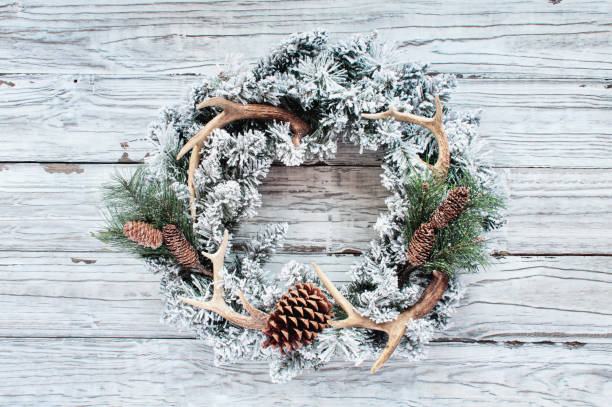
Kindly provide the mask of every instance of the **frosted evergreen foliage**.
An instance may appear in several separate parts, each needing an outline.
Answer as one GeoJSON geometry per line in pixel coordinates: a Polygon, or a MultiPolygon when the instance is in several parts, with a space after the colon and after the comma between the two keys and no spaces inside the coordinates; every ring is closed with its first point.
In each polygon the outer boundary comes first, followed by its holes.
{"type": "MultiPolygon", "coordinates": [[[[378,41],[375,35],[360,36],[332,45],[324,32],[314,31],[293,36],[252,67],[231,63],[217,76],[196,87],[184,104],[164,109],[159,120],[150,126],[149,135],[154,151],[145,163],[150,178],[169,180],[181,198],[187,200],[186,177],[187,159],[175,160],[181,146],[220,110],[213,107],[198,111],[194,107],[206,98],[217,96],[244,103],[267,103],[285,108],[299,115],[311,125],[313,131],[298,148],[291,143],[291,132],[287,123],[242,120],[215,131],[203,147],[195,181],[197,212],[193,230],[199,251],[216,252],[225,229],[236,230],[241,221],[254,218],[262,199],[257,189],[275,160],[288,165],[299,165],[307,159],[334,157],[338,140],[351,141],[362,149],[384,151],[382,183],[388,190],[387,211],[381,213],[374,226],[374,238],[366,252],[350,270],[351,283],[341,288],[360,313],[378,322],[393,320],[403,310],[415,303],[429,282],[431,276],[416,269],[403,287],[398,286],[398,269],[406,263],[407,241],[401,230],[409,205],[404,186],[411,172],[420,171],[417,156],[435,161],[435,142],[429,133],[416,125],[389,120],[368,121],[360,118],[361,112],[377,112],[393,107],[398,110],[431,117],[435,112],[434,95],[439,94],[443,102],[448,101],[455,79],[448,75],[427,75],[427,65],[400,62],[396,49],[390,44],[378,41]]],[[[276,349],[262,349],[263,335],[259,332],[236,327],[212,312],[196,309],[179,301],[178,296],[208,298],[212,295],[212,281],[204,275],[182,272],[172,260],[148,259],[148,267],[161,275],[161,287],[165,300],[164,320],[190,329],[215,350],[215,363],[231,363],[243,360],[269,360],[272,380],[280,382],[290,380],[305,369],[318,368],[334,357],[357,363],[376,358],[384,345],[384,335],[363,329],[327,329],[312,343],[287,356],[281,356],[276,349]]],[[[320,283],[312,267],[290,261],[276,277],[266,271],[266,261],[282,244],[287,224],[266,225],[236,253],[227,253],[224,274],[225,299],[238,313],[244,311],[236,293],[241,289],[254,306],[268,312],[288,287],[298,282],[320,283]]],[[[451,178],[467,172],[483,190],[495,190],[497,184],[485,154],[486,148],[477,135],[478,120],[476,115],[455,112],[445,104],[444,120],[452,155],[451,178]]],[[[462,290],[455,276],[442,300],[427,317],[410,323],[403,341],[394,354],[412,358],[422,357],[424,347],[436,330],[444,326],[461,296],[462,290]]],[[[500,226],[501,218],[490,220],[490,228],[500,226]]]]}

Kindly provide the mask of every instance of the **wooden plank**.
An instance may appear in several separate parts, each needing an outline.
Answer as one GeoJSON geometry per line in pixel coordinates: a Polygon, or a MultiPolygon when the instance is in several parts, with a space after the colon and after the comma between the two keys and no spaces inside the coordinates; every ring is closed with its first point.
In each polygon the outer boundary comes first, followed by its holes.
{"type": "MultiPolygon", "coordinates": [[[[163,305],[158,290],[158,277],[146,271],[140,260],[125,254],[98,252],[0,252],[0,303],[3,311],[0,315],[0,337],[101,337],[178,338],[193,337],[191,332],[182,332],[159,322],[163,305]]],[[[478,274],[461,276],[461,281],[466,285],[466,295],[447,329],[435,336],[441,340],[513,342],[517,346],[523,342],[544,341],[602,343],[612,343],[612,301],[609,294],[612,283],[612,257],[523,257],[511,256],[495,260],[488,270],[478,274]]],[[[290,259],[309,265],[313,260],[340,284],[348,280],[348,270],[359,258],[350,255],[332,256],[320,254],[281,254],[273,257],[266,267],[273,279],[290,259]]]]}
{"type": "MultiPolygon", "coordinates": [[[[128,162],[141,160],[151,149],[144,140],[148,124],[155,119],[161,106],[179,103],[186,98],[190,88],[201,81],[201,76],[167,75],[132,76],[84,75],[8,75],[3,79],[14,86],[0,86],[0,143],[4,146],[0,153],[0,162],[128,162]]],[[[493,163],[498,166],[539,167],[611,168],[610,115],[612,96],[604,81],[546,80],[505,80],[461,79],[451,99],[452,106],[459,110],[482,110],[481,135],[491,144],[493,163]]],[[[332,165],[380,165],[379,154],[360,154],[355,146],[340,146],[338,157],[325,163],[332,165]]]]}
{"type": "MultiPolygon", "coordinates": [[[[190,332],[183,332],[159,322],[163,307],[159,293],[159,277],[147,271],[140,259],[125,253],[93,252],[0,252],[0,337],[179,337],[194,337],[190,332]]],[[[355,256],[338,256],[280,255],[268,264],[272,273],[278,273],[284,264],[291,259],[308,264],[315,260],[333,276],[344,276],[349,263],[355,256]]]]}
{"type": "Polygon", "coordinates": [[[33,406],[48,405],[182,405],[228,405],[335,405],[340,401],[355,406],[387,405],[391,406],[442,405],[449,406],[480,405],[534,405],[543,406],[572,405],[581,406],[606,405],[612,392],[610,345],[587,345],[583,347],[570,347],[558,345],[527,345],[516,348],[501,345],[481,344],[438,344],[431,346],[427,358],[416,363],[393,358],[375,375],[368,374],[368,363],[358,367],[336,361],[316,372],[309,372],[286,384],[280,385],[270,383],[267,366],[260,362],[249,362],[234,366],[214,367],[210,350],[192,340],[103,340],[75,339],[70,340],[3,340],[0,345],[0,403],[7,405],[33,406]]]}
{"type": "Polygon", "coordinates": [[[513,341],[519,346],[523,341],[600,342],[610,343],[612,339],[612,299],[609,294],[612,282],[612,257],[516,257],[512,256],[500,259],[485,272],[462,276],[462,280],[466,286],[466,295],[448,330],[441,334],[446,338],[472,338],[480,340],[513,341]]]}
{"type": "Polygon", "coordinates": [[[612,235],[607,232],[612,221],[610,210],[610,200],[612,196],[608,190],[612,182],[612,174],[606,170],[594,170],[574,169],[570,170],[530,169],[515,169],[507,172],[508,190],[507,225],[495,237],[500,242],[498,247],[505,245],[509,252],[539,253],[544,254],[549,253],[566,254],[579,253],[588,254],[599,253],[610,254],[612,235]]]}
{"type": "MultiPolygon", "coordinates": [[[[5,80],[11,83],[11,87],[0,87],[0,142],[4,146],[0,153],[0,162],[28,162],[121,163],[140,162],[152,149],[146,141],[146,133],[149,123],[157,119],[162,106],[182,103],[187,97],[191,88],[201,82],[202,77],[194,75],[115,76],[83,75],[6,75],[5,80]]],[[[342,145],[336,159],[327,161],[330,165],[342,165],[352,163],[379,165],[377,154],[358,155],[358,149],[352,145],[342,145]]]]}
{"type": "MultiPolygon", "coordinates": [[[[257,224],[282,221],[290,222],[285,248],[285,252],[313,252],[340,253],[347,250],[363,250],[374,236],[372,225],[382,209],[387,192],[380,184],[380,169],[372,167],[273,167],[260,189],[263,197],[263,205],[256,219],[243,225],[237,235],[243,238],[254,232],[257,224]]],[[[612,241],[612,214],[608,208],[612,192],[612,170],[577,169],[503,169],[510,193],[507,212],[507,226],[491,236],[493,250],[514,253],[566,254],[609,254],[612,241]]],[[[108,181],[118,166],[47,164],[6,164],[0,175],[0,227],[6,231],[0,250],[25,251],[97,251],[110,249],[89,235],[102,226],[100,185],[108,181]]],[[[120,166],[124,173],[132,167],[120,166]]]]}
{"type": "MultiPolygon", "coordinates": [[[[103,217],[100,212],[101,198],[101,184],[109,182],[112,174],[119,170],[125,173],[134,168],[123,166],[36,164],[14,164],[6,165],[0,177],[0,224],[7,233],[6,238],[1,247],[5,250],[52,250],[87,251],[110,250],[107,246],[91,237],[91,233],[99,229],[103,223],[103,217]]],[[[337,172],[330,167],[274,167],[261,191],[264,196],[264,206],[255,222],[270,222],[286,221],[297,226],[288,234],[287,251],[320,251],[333,252],[353,248],[363,248],[374,235],[371,227],[384,203],[385,193],[380,185],[378,168],[342,167],[337,172]],[[311,239],[303,239],[305,233],[311,234],[311,239]]],[[[254,231],[256,223],[245,226],[239,235],[244,236],[254,231]]]]}
{"type": "Polygon", "coordinates": [[[603,82],[543,81],[526,81],[460,80],[457,91],[453,93],[451,101],[460,110],[475,110],[482,109],[480,135],[490,144],[492,161],[496,166],[519,167],[610,168],[612,164],[611,124],[612,94],[603,82]]]}
{"type": "Polygon", "coordinates": [[[544,77],[605,78],[610,76],[609,39],[610,5],[605,1],[551,3],[516,0],[501,3],[495,0],[446,2],[442,8],[438,1],[420,1],[407,8],[403,0],[390,0],[373,7],[370,0],[336,0],[331,8],[325,0],[316,0],[297,4],[291,1],[207,2],[163,2],[133,3],[79,0],[50,3],[46,1],[7,2],[0,13],[0,32],[5,40],[0,43],[0,71],[18,73],[134,73],[148,72],[195,73],[209,72],[228,51],[241,53],[251,62],[293,32],[319,28],[329,31],[333,38],[345,38],[353,33],[378,29],[384,39],[399,42],[402,56],[431,62],[437,71],[503,77],[544,77]]]}

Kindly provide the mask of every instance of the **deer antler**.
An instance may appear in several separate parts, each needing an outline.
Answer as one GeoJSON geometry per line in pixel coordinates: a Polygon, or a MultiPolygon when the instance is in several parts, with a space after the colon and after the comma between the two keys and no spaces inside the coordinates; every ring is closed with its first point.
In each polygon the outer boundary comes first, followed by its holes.
{"type": "Polygon", "coordinates": [[[374,373],[386,362],[399,344],[406,330],[406,325],[410,320],[414,320],[422,317],[426,315],[433,309],[440,299],[448,285],[449,277],[445,274],[434,270],[432,280],[417,302],[407,310],[401,313],[395,320],[382,323],[377,323],[366,317],[364,317],[357,312],[352,305],[340,292],[331,281],[317,265],[313,262],[313,266],[323,284],[335,300],[349,316],[345,319],[340,321],[330,321],[332,326],[338,328],[360,327],[385,332],[388,336],[387,344],[372,367],[370,372],[374,373]]]}
{"type": "Polygon", "coordinates": [[[220,274],[223,268],[225,255],[229,240],[228,231],[225,229],[223,240],[217,251],[213,254],[202,252],[204,256],[211,260],[213,267],[213,283],[214,287],[212,300],[204,302],[199,300],[179,297],[180,300],[196,307],[212,311],[220,315],[235,325],[249,329],[263,330],[266,326],[267,314],[253,307],[246,299],[241,291],[237,292],[246,310],[250,315],[250,317],[238,313],[229,307],[224,300],[223,291],[223,278],[220,274]]]}
{"type": "Polygon", "coordinates": [[[428,166],[433,172],[437,179],[441,180],[446,178],[450,164],[450,152],[448,140],[444,130],[444,126],[442,120],[442,109],[438,95],[435,96],[436,110],[434,118],[428,118],[408,113],[397,112],[392,108],[384,112],[374,114],[370,113],[363,113],[361,116],[367,119],[382,119],[391,117],[399,121],[412,123],[423,127],[429,130],[433,133],[438,146],[438,157],[436,162],[433,166],[419,159],[424,164],[428,166]]]}
{"type": "Polygon", "coordinates": [[[190,158],[188,170],[188,187],[191,195],[190,202],[191,215],[195,217],[195,207],[193,203],[195,198],[195,188],[193,182],[196,170],[199,165],[201,147],[215,129],[221,128],[234,121],[245,119],[276,120],[290,123],[290,127],[294,135],[292,141],[295,146],[300,146],[300,139],[310,133],[310,127],[306,122],[296,115],[284,109],[274,106],[259,104],[244,104],[236,103],[220,97],[213,97],[205,100],[197,105],[196,109],[215,106],[221,107],[223,111],[212,119],[194,136],[185,144],[177,155],[177,159],[181,158],[188,152],[193,149],[190,158]]]}

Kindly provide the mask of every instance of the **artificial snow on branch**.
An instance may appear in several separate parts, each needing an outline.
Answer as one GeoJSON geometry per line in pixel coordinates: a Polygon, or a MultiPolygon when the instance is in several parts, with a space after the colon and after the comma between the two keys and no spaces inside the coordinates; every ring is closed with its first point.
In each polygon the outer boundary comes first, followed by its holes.
{"type": "Polygon", "coordinates": [[[376,360],[371,371],[377,371],[389,357],[419,358],[436,330],[444,327],[461,297],[460,273],[476,271],[488,262],[485,233],[502,225],[503,190],[487,159],[487,148],[478,135],[478,116],[454,111],[448,103],[454,79],[450,74],[429,75],[427,64],[403,63],[394,45],[377,39],[376,35],[361,35],[333,44],[322,30],[294,35],[252,66],[237,64],[225,67],[222,73],[202,80],[183,103],[163,109],[159,119],[148,127],[152,153],[132,176],[118,176],[105,190],[108,224],[98,238],[144,257],[148,268],[159,275],[164,303],[164,321],[191,329],[214,350],[216,364],[253,360],[268,360],[272,381],[285,382],[306,369],[318,369],[335,357],[358,363],[364,360],[376,360]],[[348,284],[337,289],[321,269],[290,261],[278,276],[271,276],[265,264],[283,244],[287,223],[266,225],[245,241],[230,238],[241,222],[255,218],[262,201],[258,188],[274,162],[298,166],[306,160],[332,158],[339,140],[355,143],[362,150],[380,150],[383,158],[381,182],[388,191],[386,210],[378,216],[369,246],[350,269],[348,284]]]}

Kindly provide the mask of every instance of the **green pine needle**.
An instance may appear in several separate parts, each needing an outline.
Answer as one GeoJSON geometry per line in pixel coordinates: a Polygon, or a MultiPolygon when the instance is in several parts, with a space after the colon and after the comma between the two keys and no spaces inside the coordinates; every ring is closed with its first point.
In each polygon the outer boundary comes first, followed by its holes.
{"type": "Polygon", "coordinates": [[[105,228],[94,236],[98,239],[108,244],[131,251],[143,257],[164,257],[170,254],[167,249],[163,246],[158,249],[145,248],[129,240],[123,233],[123,226],[130,221],[144,221],[159,229],[169,224],[174,224],[182,231],[188,241],[193,245],[194,238],[185,202],[177,197],[169,182],[151,179],[147,175],[144,168],[140,167],[128,178],[117,173],[113,178],[113,182],[104,186],[105,215],[107,222],[105,228]]]}
{"type": "MultiPolygon", "coordinates": [[[[460,271],[474,272],[487,265],[490,258],[485,242],[481,237],[485,231],[489,229],[488,219],[504,207],[504,203],[501,197],[489,192],[480,190],[474,180],[465,175],[452,178],[445,183],[437,183],[430,174],[419,175],[416,170],[405,188],[405,193],[412,204],[406,212],[406,219],[404,234],[408,242],[421,224],[429,221],[430,216],[450,191],[456,187],[465,186],[470,190],[470,198],[464,211],[461,215],[442,230],[436,232],[435,244],[428,261],[418,268],[430,272],[437,270],[451,275],[460,271]],[[428,188],[423,188],[427,182],[428,188]]],[[[405,272],[410,272],[414,269],[408,268],[405,272]]],[[[406,275],[401,279],[405,281],[406,275]]]]}

